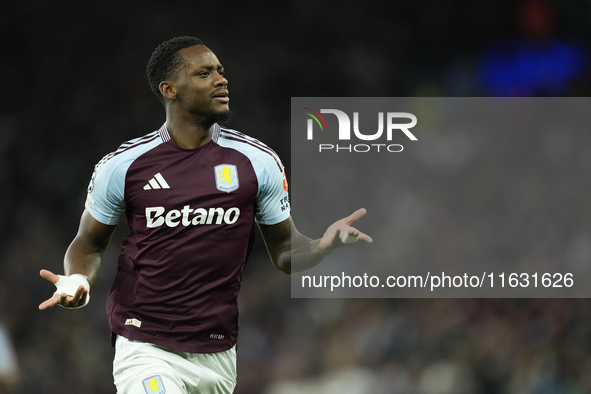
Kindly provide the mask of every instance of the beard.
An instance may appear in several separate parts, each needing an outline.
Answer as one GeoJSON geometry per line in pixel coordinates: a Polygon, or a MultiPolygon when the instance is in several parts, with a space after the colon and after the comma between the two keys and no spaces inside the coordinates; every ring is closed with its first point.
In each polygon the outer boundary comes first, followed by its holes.
{"type": "Polygon", "coordinates": [[[223,124],[227,123],[231,117],[232,113],[229,109],[225,111],[216,111],[212,109],[208,109],[195,112],[192,114],[192,118],[193,124],[199,127],[205,129],[209,129],[214,123],[223,124]]]}

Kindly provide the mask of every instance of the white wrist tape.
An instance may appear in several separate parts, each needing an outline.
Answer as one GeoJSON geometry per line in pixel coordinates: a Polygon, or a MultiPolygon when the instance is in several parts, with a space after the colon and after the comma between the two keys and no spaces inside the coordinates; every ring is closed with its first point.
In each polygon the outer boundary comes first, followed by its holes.
{"type": "Polygon", "coordinates": [[[71,274],[73,275],[67,276],[58,275],[59,279],[55,284],[57,291],[53,294],[60,294],[65,293],[70,296],[74,296],[79,286],[82,285],[86,288],[87,292],[86,298],[84,304],[76,307],[66,307],[60,304],[63,307],[67,309],[76,309],[81,308],[87,305],[90,299],[90,285],[88,281],[86,276],[81,274],[71,274]]]}

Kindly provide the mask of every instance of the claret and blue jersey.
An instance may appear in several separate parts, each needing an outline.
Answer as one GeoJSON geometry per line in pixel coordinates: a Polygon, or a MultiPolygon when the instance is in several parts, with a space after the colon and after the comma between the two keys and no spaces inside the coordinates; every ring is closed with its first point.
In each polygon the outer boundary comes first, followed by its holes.
{"type": "Polygon", "coordinates": [[[275,153],[259,141],[236,131],[220,127],[216,123],[211,141],[197,149],[182,149],[172,142],[166,127],[142,137],[122,144],[118,150],[104,157],[95,167],[85,207],[95,219],[104,224],[115,225],[125,213],[131,232],[124,241],[117,274],[107,301],[107,311],[112,331],[116,334],[186,352],[205,353],[227,350],[236,343],[238,330],[237,296],[240,288],[243,269],[254,241],[254,223],[272,225],[287,219],[290,213],[283,166],[275,153]]]}

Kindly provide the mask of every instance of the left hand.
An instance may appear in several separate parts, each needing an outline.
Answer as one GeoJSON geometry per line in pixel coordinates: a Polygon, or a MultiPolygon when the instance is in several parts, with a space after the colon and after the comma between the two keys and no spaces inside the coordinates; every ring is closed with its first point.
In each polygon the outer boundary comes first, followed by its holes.
{"type": "Polygon", "coordinates": [[[352,237],[358,237],[358,240],[362,240],[368,243],[372,243],[373,241],[371,237],[351,226],[356,221],[363,217],[367,212],[365,208],[360,208],[347,217],[337,221],[330,226],[328,228],[321,239],[318,245],[318,252],[325,254],[330,254],[335,249],[345,244],[341,240],[345,234],[347,234],[352,237]]]}

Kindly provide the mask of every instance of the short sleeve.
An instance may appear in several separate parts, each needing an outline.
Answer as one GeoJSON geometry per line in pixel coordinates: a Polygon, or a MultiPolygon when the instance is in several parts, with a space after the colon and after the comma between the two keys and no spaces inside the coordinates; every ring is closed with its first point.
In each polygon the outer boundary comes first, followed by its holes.
{"type": "Polygon", "coordinates": [[[288,187],[285,175],[284,167],[276,153],[261,141],[234,130],[224,128],[219,130],[219,137],[213,139],[221,146],[239,151],[249,159],[255,172],[258,184],[258,188],[256,196],[256,203],[255,220],[258,224],[271,225],[279,223],[289,218],[290,214],[290,205],[288,193],[288,187]]]}
{"type": "Polygon", "coordinates": [[[265,171],[259,179],[261,183],[257,197],[257,209],[255,219],[258,224],[269,225],[276,224],[288,218],[290,214],[290,205],[287,182],[285,176],[285,172],[282,165],[278,166],[276,162],[270,165],[265,167],[265,171]]]}
{"type": "Polygon", "coordinates": [[[95,167],[91,180],[89,184],[85,207],[94,218],[103,224],[112,225],[116,225],[126,209],[126,204],[124,200],[124,180],[125,176],[124,169],[117,165],[116,161],[101,161],[95,167]]]}

